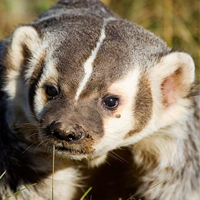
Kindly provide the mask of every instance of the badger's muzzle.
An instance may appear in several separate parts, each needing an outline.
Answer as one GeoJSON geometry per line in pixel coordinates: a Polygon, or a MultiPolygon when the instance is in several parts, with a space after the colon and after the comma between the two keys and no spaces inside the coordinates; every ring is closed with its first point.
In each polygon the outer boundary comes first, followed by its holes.
{"type": "Polygon", "coordinates": [[[60,108],[58,109],[53,106],[48,105],[45,111],[42,116],[39,127],[40,127],[39,138],[42,142],[46,148],[52,152],[52,147],[55,146],[55,149],[58,156],[71,156],[74,158],[75,155],[79,156],[75,159],[81,159],[88,154],[93,155],[95,148],[95,144],[102,138],[104,134],[102,121],[100,113],[96,108],[96,103],[92,106],[83,104],[83,106],[75,107],[72,103],[72,107],[69,101],[67,105],[66,103],[67,100],[55,103],[60,108]]]}
{"type": "Polygon", "coordinates": [[[63,124],[63,123],[54,121],[49,127],[49,133],[53,136],[60,140],[64,140],[68,142],[75,142],[79,140],[84,138],[86,134],[86,131],[80,126],[76,124],[74,127],[69,130],[67,130],[63,124]]]}

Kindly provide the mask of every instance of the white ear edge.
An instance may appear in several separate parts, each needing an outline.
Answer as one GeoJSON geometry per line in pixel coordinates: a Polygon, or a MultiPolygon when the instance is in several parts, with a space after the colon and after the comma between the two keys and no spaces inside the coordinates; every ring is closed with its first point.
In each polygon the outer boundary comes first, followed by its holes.
{"type": "Polygon", "coordinates": [[[39,36],[37,32],[33,27],[29,26],[24,26],[17,28],[14,32],[11,45],[10,52],[11,59],[11,63],[16,66],[20,66],[21,62],[23,60],[22,49],[24,43],[32,53],[33,52],[41,45],[41,41],[39,36]]]}
{"type": "Polygon", "coordinates": [[[155,66],[154,67],[154,75],[156,79],[163,79],[171,75],[172,74],[181,67],[184,71],[184,77],[185,81],[192,83],[194,81],[195,77],[195,72],[194,74],[195,68],[195,66],[192,58],[189,54],[180,52],[173,52],[175,53],[171,53],[168,55],[163,57],[159,63],[155,66]]]}

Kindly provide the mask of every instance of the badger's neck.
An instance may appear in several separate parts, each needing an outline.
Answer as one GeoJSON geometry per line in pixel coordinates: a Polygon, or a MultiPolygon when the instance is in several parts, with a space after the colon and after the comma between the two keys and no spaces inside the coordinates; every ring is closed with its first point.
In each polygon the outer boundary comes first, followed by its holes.
{"type": "Polygon", "coordinates": [[[200,187],[200,177],[199,173],[200,167],[200,147],[198,143],[200,142],[200,136],[199,132],[200,128],[199,118],[200,114],[200,104],[194,106],[196,107],[190,109],[188,113],[188,118],[184,121],[178,122],[157,132],[135,144],[133,152],[135,162],[141,170],[141,176],[143,184],[139,190],[140,193],[149,198],[156,199],[187,199],[186,197],[197,200],[200,195],[199,189],[200,187]],[[183,189],[187,187],[187,190],[183,189]]]}
{"type": "Polygon", "coordinates": [[[145,170],[145,168],[149,171],[150,169],[154,170],[156,166],[160,169],[164,169],[170,166],[173,167],[174,165],[177,170],[177,164],[177,163],[181,163],[178,166],[179,167],[184,166],[184,164],[186,160],[185,150],[187,145],[187,140],[186,131],[186,127],[182,128],[181,124],[177,124],[174,126],[165,128],[154,134],[150,136],[143,139],[135,145],[133,146],[134,150],[135,162],[139,165],[141,165],[145,170]],[[181,135],[182,133],[182,137],[178,138],[173,138],[173,132],[180,132],[181,135]]]}

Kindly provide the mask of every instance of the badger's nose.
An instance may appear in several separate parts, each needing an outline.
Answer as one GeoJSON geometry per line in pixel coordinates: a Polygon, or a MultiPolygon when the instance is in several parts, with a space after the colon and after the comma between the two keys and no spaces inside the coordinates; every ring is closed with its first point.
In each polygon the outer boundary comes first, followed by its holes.
{"type": "Polygon", "coordinates": [[[84,131],[82,127],[77,125],[69,131],[65,131],[64,127],[63,129],[63,124],[59,122],[53,122],[50,126],[50,128],[49,129],[51,134],[60,140],[71,141],[76,141],[82,138],[84,134],[84,131]]]}

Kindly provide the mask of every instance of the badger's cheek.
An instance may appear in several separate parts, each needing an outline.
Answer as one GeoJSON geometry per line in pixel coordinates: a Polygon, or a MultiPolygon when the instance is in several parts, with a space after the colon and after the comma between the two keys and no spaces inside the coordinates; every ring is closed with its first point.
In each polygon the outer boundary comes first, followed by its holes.
{"type": "Polygon", "coordinates": [[[124,136],[133,129],[133,118],[131,110],[123,110],[123,111],[115,115],[115,117],[110,117],[105,119],[104,122],[104,136],[98,143],[95,147],[96,151],[99,151],[98,155],[106,153],[111,150],[118,148],[123,142],[124,136]]]}
{"type": "Polygon", "coordinates": [[[95,148],[96,150],[101,152],[103,153],[118,148],[122,144],[123,144],[124,137],[132,130],[133,130],[135,118],[134,120],[134,102],[135,96],[138,90],[137,88],[138,82],[138,78],[140,74],[139,68],[135,68],[127,77],[119,81],[112,84],[108,89],[109,93],[113,94],[117,94],[120,98],[121,102],[119,102],[119,105],[113,114],[109,114],[107,115],[103,118],[103,122],[104,136],[99,143],[95,148]]]}

